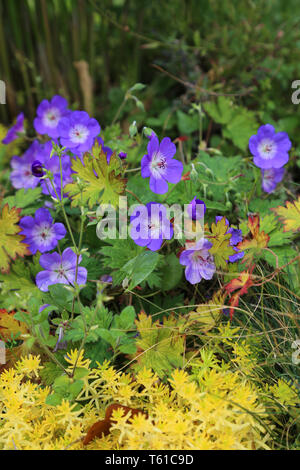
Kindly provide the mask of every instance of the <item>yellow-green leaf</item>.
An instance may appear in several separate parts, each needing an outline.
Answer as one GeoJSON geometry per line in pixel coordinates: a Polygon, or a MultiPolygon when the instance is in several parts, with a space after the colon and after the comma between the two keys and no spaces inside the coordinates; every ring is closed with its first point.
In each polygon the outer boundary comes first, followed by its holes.
{"type": "Polygon", "coordinates": [[[17,235],[22,229],[17,225],[20,219],[20,209],[15,208],[9,209],[8,204],[5,204],[0,213],[0,269],[3,274],[9,271],[10,261],[16,259],[17,256],[29,255],[28,245],[27,245],[21,241],[25,238],[23,235],[17,235]]]}
{"type": "Polygon", "coordinates": [[[120,160],[115,154],[112,155],[108,165],[106,154],[97,146],[92,149],[93,154],[86,153],[83,158],[83,164],[78,157],[72,164],[72,168],[77,174],[82,185],[82,189],[80,189],[80,185],[76,182],[67,185],[66,190],[72,199],[72,205],[75,206],[88,204],[91,209],[96,204],[110,204],[116,208],[119,203],[119,196],[125,191],[126,180],[121,177],[120,173],[121,169],[120,160]]]}
{"type": "Polygon", "coordinates": [[[292,202],[286,201],[286,207],[280,206],[272,209],[284,224],[284,232],[290,231],[295,232],[300,230],[300,196],[297,198],[299,199],[292,202]]]}
{"type": "Polygon", "coordinates": [[[231,235],[230,233],[227,233],[228,227],[225,216],[216,223],[212,223],[211,230],[212,234],[207,236],[207,237],[212,244],[213,245],[210,251],[214,258],[215,266],[227,270],[227,261],[229,257],[235,253],[235,252],[229,242],[231,235]]]}

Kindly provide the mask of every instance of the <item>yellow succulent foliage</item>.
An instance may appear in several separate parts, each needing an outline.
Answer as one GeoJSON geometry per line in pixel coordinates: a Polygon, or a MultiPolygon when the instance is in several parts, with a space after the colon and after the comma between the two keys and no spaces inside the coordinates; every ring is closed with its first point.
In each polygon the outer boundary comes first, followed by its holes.
{"type": "MultiPolygon", "coordinates": [[[[38,377],[41,366],[39,357],[31,356],[24,358],[16,364],[14,369],[5,370],[0,377],[0,449],[18,449],[22,450],[37,449],[47,450],[70,449],[109,450],[143,450],[224,449],[268,449],[269,438],[267,413],[260,401],[259,390],[237,371],[231,371],[218,361],[212,351],[208,350],[192,363],[192,375],[182,369],[175,369],[167,382],[163,383],[155,373],[145,367],[134,375],[116,370],[106,362],[96,368],[90,369],[89,361],[85,361],[82,353],[80,357],[80,366],[90,372],[83,378],[83,387],[74,404],[64,400],[59,406],[46,405],[46,398],[51,392],[50,388],[41,386],[38,382],[38,377]],[[97,438],[84,447],[81,440],[91,425],[104,418],[106,407],[112,403],[116,403],[142,410],[148,415],[139,414],[130,420],[121,408],[114,410],[112,417],[112,426],[108,436],[97,438]]],[[[68,357],[68,371],[73,369],[77,356],[77,351],[73,351],[68,357]]]]}

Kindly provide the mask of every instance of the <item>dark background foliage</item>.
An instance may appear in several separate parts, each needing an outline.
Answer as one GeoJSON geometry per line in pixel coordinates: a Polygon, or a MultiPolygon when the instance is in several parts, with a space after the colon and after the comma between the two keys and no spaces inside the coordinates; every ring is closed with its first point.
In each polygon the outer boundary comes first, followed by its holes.
{"type": "MultiPolygon", "coordinates": [[[[102,125],[109,124],[123,98],[124,92],[136,82],[143,82],[149,85],[143,97],[148,116],[156,117],[165,109],[187,105],[196,98],[206,99],[210,96],[202,89],[216,92],[237,93],[237,99],[251,108],[270,112],[274,118],[284,118],[295,111],[290,99],[292,81],[300,77],[300,8],[297,0],[222,1],[210,0],[176,0],[168,1],[124,0],[0,0],[0,78],[6,82],[8,106],[0,106],[1,120],[7,123],[22,109],[30,119],[34,117],[36,105],[44,98],[49,98],[56,93],[64,94],[72,103],[85,109],[99,119],[102,125]],[[166,72],[156,69],[154,65],[162,67],[166,72]]],[[[132,110],[132,104],[123,109],[124,116],[132,110]]]]}

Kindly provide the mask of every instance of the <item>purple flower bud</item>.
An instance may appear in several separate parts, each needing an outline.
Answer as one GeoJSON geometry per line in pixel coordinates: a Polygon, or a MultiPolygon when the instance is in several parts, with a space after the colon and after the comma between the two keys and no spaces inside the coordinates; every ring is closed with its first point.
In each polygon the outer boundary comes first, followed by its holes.
{"type": "Polygon", "coordinates": [[[36,160],[37,161],[34,161],[31,168],[32,170],[32,174],[36,177],[40,178],[41,177],[45,174],[42,164],[40,161],[36,160]]]}
{"type": "Polygon", "coordinates": [[[193,220],[198,220],[204,217],[204,215],[206,211],[206,207],[205,203],[201,200],[194,197],[192,201],[190,203],[187,210],[189,217],[193,220]]]}
{"type": "Polygon", "coordinates": [[[124,159],[126,159],[127,155],[127,153],[123,152],[121,152],[118,154],[119,158],[123,160],[124,159]]]}

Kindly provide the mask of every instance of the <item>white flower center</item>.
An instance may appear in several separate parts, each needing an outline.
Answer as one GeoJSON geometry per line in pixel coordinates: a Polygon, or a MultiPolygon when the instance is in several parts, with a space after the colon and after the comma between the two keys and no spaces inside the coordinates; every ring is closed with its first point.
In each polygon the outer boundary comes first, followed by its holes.
{"type": "Polygon", "coordinates": [[[53,237],[53,230],[51,226],[48,223],[44,223],[40,225],[36,227],[36,228],[33,232],[33,237],[37,244],[47,244],[53,237]]]}
{"type": "Polygon", "coordinates": [[[258,148],[261,158],[268,160],[274,158],[275,152],[276,154],[277,147],[274,141],[273,141],[269,139],[265,139],[261,141],[258,147],[258,148]]]}
{"type": "Polygon", "coordinates": [[[155,154],[154,154],[151,161],[150,166],[151,171],[154,177],[159,178],[166,172],[167,168],[167,161],[165,157],[160,153],[159,152],[155,154]]]}
{"type": "Polygon", "coordinates": [[[70,131],[69,136],[71,141],[78,144],[81,144],[85,142],[89,134],[89,129],[85,126],[80,124],[76,124],[70,131]]]}
{"type": "Polygon", "coordinates": [[[159,239],[161,235],[161,223],[159,219],[160,218],[155,218],[151,217],[151,218],[148,225],[148,229],[150,232],[150,238],[153,239],[159,239]]]}
{"type": "Polygon", "coordinates": [[[64,267],[61,265],[60,265],[56,272],[57,272],[59,278],[63,278],[65,279],[67,277],[66,274],[64,267]]]}
{"type": "Polygon", "coordinates": [[[57,125],[60,119],[61,115],[60,110],[57,108],[50,108],[45,114],[43,118],[44,125],[51,128],[55,128],[57,125]]]}

